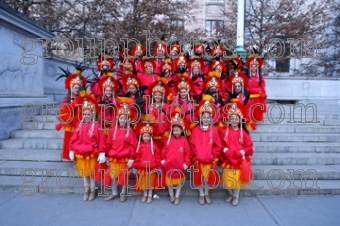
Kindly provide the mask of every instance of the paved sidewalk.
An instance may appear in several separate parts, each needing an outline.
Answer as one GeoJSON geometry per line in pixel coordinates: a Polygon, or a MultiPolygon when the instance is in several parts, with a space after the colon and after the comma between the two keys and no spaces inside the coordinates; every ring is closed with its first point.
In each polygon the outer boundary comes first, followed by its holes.
{"type": "Polygon", "coordinates": [[[80,194],[62,194],[38,193],[32,196],[24,196],[19,193],[2,191],[0,195],[0,225],[4,226],[11,225],[89,225],[93,226],[98,225],[145,225],[150,226],[157,225],[202,225],[206,226],[227,225],[258,225],[262,226],[279,225],[317,225],[340,225],[340,196],[325,195],[303,196],[275,196],[241,197],[238,206],[234,207],[224,201],[223,197],[213,197],[213,204],[198,205],[198,198],[188,197],[182,197],[180,205],[176,206],[168,202],[168,197],[162,196],[150,204],[140,203],[140,196],[128,197],[126,202],[122,203],[117,199],[105,203],[102,197],[98,197],[91,202],[83,202],[80,194]]]}

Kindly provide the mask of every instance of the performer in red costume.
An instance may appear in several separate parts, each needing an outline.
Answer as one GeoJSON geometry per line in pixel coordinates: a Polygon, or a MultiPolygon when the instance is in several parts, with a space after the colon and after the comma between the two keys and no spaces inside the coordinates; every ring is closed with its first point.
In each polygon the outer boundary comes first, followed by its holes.
{"type": "Polygon", "coordinates": [[[157,134],[154,134],[154,141],[156,146],[161,150],[163,149],[164,143],[162,142],[162,138],[166,130],[165,122],[167,121],[166,113],[168,109],[168,103],[169,96],[170,94],[169,89],[165,83],[161,81],[157,81],[155,82],[149,86],[149,93],[151,93],[152,94],[151,99],[151,103],[149,107],[149,112],[156,120],[158,130],[157,134]]]}
{"type": "Polygon", "coordinates": [[[114,75],[112,73],[114,66],[114,62],[112,56],[108,55],[109,54],[105,54],[103,55],[98,57],[96,64],[98,72],[98,74],[95,74],[95,76],[91,83],[92,83],[90,87],[91,92],[96,96],[96,98],[100,97],[102,92],[97,82],[101,79],[102,76],[110,76],[114,75]]]}
{"type": "MultiPolygon", "coordinates": [[[[114,126],[110,129],[106,142],[106,154],[108,159],[110,163],[110,170],[112,178],[112,194],[103,200],[108,201],[118,197],[118,193],[117,188],[118,182],[117,180],[120,173],[127,168],[131,168],[134,161],[137,144],[137,139],[135,133],[132,129],[130,125],[130,120],[135,118],[133,111],[129,107],[131,101],[121,98],[120,101],[122,106],[120,107],[116,113],[116,122],[114,126]]],[[[126,200],[126,196],[127,186],[123,185],[120,197],[120,201],[123,202],[126,200]]]]}
{"type": "Polygon", "coordinates": [[[162,67],[165,62],[166,53],[167,49],[166,45],[163,39],[161,40],[159,40],[157,44],[154,47],[154,53],[153,51],[154,57],[154,66],[155,64],[154,73],[160,76],[162,75],[162,67]]]}
{"type": "Polygon", "coordinates": [[[151,203],[152,201],[152,193],[155,186],[155,181],[157,173],[161,173],[160,167],[161,155],[160,151],[157,146],[153,142],[153,134],[157,131],[155,131],[153,126],[149,124],[139,124],[136,129],[137,133],[139,136],[139,140],[136,152],[136,157],[133,165],[136,176],[136,191],[140,191],[143,190],[143,196],[140,202],[144,202],[151,203]],[[137,175],[136,170],[139,170],[137,175]]]}
{"type": "Polygon", "coordinates": [[[180,195],[181,189],[185,181],[186,177],[185,178],[187,168],[190,166],[190,147],[186,136],[188,136],[189,124],[186,120],[180,117],[180,110],[176,111],[174,116],[167,124],[170,128],[170,134],[166,144],[162,151],[162,168],[164,171],[164,175],[166,175],[166,184],[168,187],[170,198],[170,202],[176,205],[180,204],[180,195]],[[174,187],[176,189],[176,193],[174,196],[174,187]]]}
{"type": "Polygon", "coordinates": [[[74,100],[79,96],[80,91],[85,89],[85,86],[87,82],[86,79],[82,74],[83,69],[85,68],[80,65],[76,65],[76,70],[73,74],[61,68],[60,68],[65,74],[55,79],[57,80],[62,77],[66,77],[65,82],[65,88],[68,92],[66,97],[62,101],[59,111],[58,121],[60,122],[56,125],[56,130],[63,128],[65,132],[63,142],[63,148],[61,156],[63,160],[70,160],[69,155],[69,144],[73,133],[81,118],[81,114],[79,112],[79,108],[82,106],[77,106],[77,104],[81,105],[82,102],[78,103],[74,100]]]}
{"type": "MultiPolygon", "coordinates": [[[[195,167],[200,175],[200,179],[202,176],[204,181],[200,183],[195,183],[198,185],[199,193],[199,202],[202,206],[205,202],[209,204],[212,202],[209,193],[209,181],[213,180],[217,180],[220,178],[209,178],[215,175],[211,170],[216,170],[216,163],[215,163],[218,159],[221,148],[221,144],[219,135],[217,130],[213,124],[214,117],[216,112],[207,98],[207,94],[200,103],[198,111],[200,119],[200,124],[193,128],[192,133],[190,139],[191,153],[194,159],[195,167]]],[[[211,96],[210,99],[211,102],[211,96]]]]}
{"type": "Polygon", "coordinates": [[[95,169],[96,161],[99,161],[99,163],[103,163],[106,161],[105,154],[105,137],[103,131],[99,129],[101,125],[97,122],[95,122],[95,116],[97,111],[98,114],[99,109],[95,99],[91,96],[86,94],[79,97],[77,99],[81,100],[83,103],[81,111],[82,113],[82,119],[71,137],[69,149],[70,149],[69,156],[70,159],[75,161],[75,167],[79,175],[79,176],[83,177],[85,190],[83,198],[84,201],[92,201],[95,197],[96,189],[95,191],[94,169],[95,169]]]}
{"type": "Polygon", "coordinates": [[[183,113],[188,121],[189,122],[193,121],[193,113],[194,105],[193,107],[194,102],[193,98],[190,97],[197,97],[196,93],[192,91],[194,86],[195,86],[188,76],[178,76],[176,79],[177,94],[178,95],[174,96],[172,103],[170,104],[175,107],[175,106],[179,105],[182,111],[181,113],[183,113]]]}
{"type": "Polygon", "coordinates": [[[101,109],[100,114],[100,119],[101,129],[103,129],[105,134],[107,135],[110,128],[113,123],[114,119],[114,108],[118,108],[120,106],[119,101],[117,97],[118,84],[116,80],[115,80],[113,76],[102,76],[98,84],[98,88],[99,87],[101,91],[98,100],[101,109]]]}
{"type": "Polygon", "coordinates": [[[126,94],[123,96],[130,98],[132,102],[132,103],[136,104],[142,113],[145,111],[143,104],[143,93],[140,87],[141,82],[140,79],[133,75],[132,75],[130,71],[124,78],[123,80],[122,78],[123,92],[126,94]]]}
{"type": "Polygon", "coordinates": [[[203,63],[202,72],[205,77],[210,71],[211,70],[209,61],[204,58],[206,53],[204,45],[201,43],[197,43],[194,45],[193,54],[196,57],[193,59],[198,59],[202,60],[203,63]],[[197,57],[199,58],[196,58],[197,57]]]}
{"type": "Polygon", "coordinates": [[[259,122],[263,120],[263,115],[266,111],[267,109],[266,104],[266,100],[267,96],[265,86],[265,81],[264,77],[261,73],[261,71],[263,63],[262,58],[257,58],[256,56],[252,56],[247,59],[246,64],[247,69],[248,67],[249,73],[249,79],[247,83],[247,89],[250,93],[250,97],[248,103],[248,107],[251,114],[251,120],[255,122],[259,122]]]}
{"type": "Polygon", "coordinates": [[[204,88],[203,85],[204,78],[203,73],[203,62],[201,59],[197,58],[193,59],[192,59],[189,64],[190,66],[190,79],[194,82],[195,86],[193,87],[195,92],[197,96],[201,96],[204,88]]]}
{"type": "MultiPolygon", "coordinates": [[[[236,206],[238,204],[240,188],[245,185],[249,184],[249,180],[247,181],[242,181],[241,179],[242,171],[243,164],[251,165],[251,159],[250,159],[253,154],[253,144],[251,139],[247,131],[243,126],[242,120],[244,120],[242,111],[238,108],[236,104],[232,104],[234,105],[228,110],[228,124],[226,128],[220,133],[222,144],[222,150],[220,160],[223,168],[222,179],[223,186],[228,189],[229,195],[226,200],[226,202],[232,202],[232,205],[236,206]],[[247,162],[243,163],[244,159],[247,162]]],[[[246,179],[252,179],[248,176],[246,179]]]]}
{"type": "Polygon", "coordinates": [[[142,59],[144,55],[145,57],[146,51],[146,50],[144,46],[141,44],[139,43],[132,47],[131,52],[130,52],[132,57],[134,60],[134,68],[137,75],[137,77],[139,73],[143,72],[143,64],[142,59]]]}
{"type": "MultiPolygon", "coordinates": [[[[154,73],[155,64],[153,60],[145,57],[142,60],[142,71],[139,73],[137,73],[137,77],[139,78],[141,82],[141,86],[143,86],[147,87],[151,85],[154,82],[158,80],[158,75],[154,73]]],[[[148,94],[147,91],[146,94],[148,94]]]]}

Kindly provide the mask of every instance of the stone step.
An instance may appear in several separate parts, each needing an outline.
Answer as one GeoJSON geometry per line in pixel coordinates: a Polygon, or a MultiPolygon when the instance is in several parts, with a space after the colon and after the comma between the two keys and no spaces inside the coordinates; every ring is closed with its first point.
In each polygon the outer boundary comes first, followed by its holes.
{"type": "Polygon", "coordinates": [[[305,126],[285,125],[259,125],[255,131],[251,131],[251,133],[327,133],[335,134],[334,133],[340,134],[340,127],[338,126],[305,126]]]}
{"type": "Polygon", "coordinates": [[[295,142],[291,143],[287,142],[254,142],[254,147],[255,153],[340,153],[340,144],[338,143],[331,143],[303,142],[295,142]]]}
{"type": "MultiPolygon", "coordinates": [[[[252,133],[251,136],[253,141],[257,141],[286,142],[302,142],[300,141],[309,142],[340,142],[340,134],[334,134],[322,133],[322,137],[320,134],[316,134],[294,133],[295,134],[289,133],[283,133],[277,132],[279,133],[252,133]]],[[[48,130],[19,130],[11,132],[10,137],[13,138],[63,138],[64,134],[64,131],[48,130]]]]}
{"type": "Polygon", "coordinates": [[[41,123],[38,123],[36,128],[34,129],[41,130],[56,130],[55,127],[57,123],[55,122],[45,123],[39,122],[41,123]]]}
{"type": "Polygon", "coordinates": [[[256,180],[279,180],[283,179],[288,180],[292,179],[297,180],[302,178],[304,179],[311,180],[315,179],[320,180],[340,180],[340,164],[336,165],[253,165],[252,168],[256,180]]]}
{"type": "Polygon", "coordinates": [[[252,161],[254,165],[305,165],[328,164],[340,164],[340,154],[336,153],[271,153],[273,154],[265,153],[254,153],[254,155],[252,161]]]}
{"type": "Polygon", "coordinates": [[[70,162],[46,162],[26,161],[3,161],[0,165],[0,175],[5,175],[10,176],[17,175],[21,175],[46,176],[44,177],[51,176],[68,176],[77,175],[77,174],[73,167],[73,162],[69,161],[70,162]]]}
{"type": "MultiPolygon", "coordinates": [[[[288,180],[294,178],[295,180],[303,178],[310,180],[314,179],[321,180],[329,180],[340,179],[340,164],[336,165],[253,165],[252,169],[254,170],[255,180],[278,180],[283,179],[288,180]]],[[[77,173],[73,166],[73,162],[46,162],[24,161],[3,161],[0,165],[0,175],[15,176],[21,175],[22,176],[26,175],[52,177],[77,177],[77,173]]],[[[222,176],[222,168],[219,166],[219,175],[222,176]]],[[[188,171],[187,178],[190,178],[190,173],[188,171]]]]}
{"type": "Polygon", "coordinates": [[[16,130],[18,131],[13,131],[10,133],[10,137],[13,138],[63,138],[64,134],[64,132],[63,131],[49,130],[16,130]]]}
{"type": "MultiPolygon", "coordinates": [[[[255,151],[253,158],[253,164],[256,165],[304,165],[327,164],[340,164],[340,154],[336,153],[256,153],[255,151]]],[[[61,161],[61,150],[35,149],[0,149],[0,160],[7,161],[49,161],[56,162],[61,161]]]]}
{"type": "Polygon", "coordinates": [[[326,119],[328,120],[324,120],[322,124],[324,126],[340,126],[340,120],[336,119],[326,119]]]}
{"type": "Polygon", "coordinates": [[[45,115],[36,115],[33,117],[33,121],[37,122],[41,123],[39,122],[43,123],[58,122],[57,117],[56,115],[52,115],[49,114],[45,115]]]}
{"type": "Polygon", "coordinates": [[[13,138],[2,141],[0,141],[0,148],[4,149],[7,148],[15,148],[20,149],[18,148],[31,149],[56,149],[61,150],[63,147],[63,139],[61,138],[13,138]]]}
{"type": "Polygon", "coordinates": [[[288,119],[281,120],[279,119],[273,119],[273,118],[269,120],[270,119],[266,118],[261,122],[255,123],[258,125],[268,125],[279,126],[283,125],[300,126],[323,126],[324,124],[324,119],[320,119],[312,121],[296,119],[295,121],[291,121],[288,119]]]}
{"type": "MultiPolygon", "coordinates": [[[[240,195],[241,197],[248,196],[271,195],[301,195],[340,194],[340,180],[288,180],[254,180],[246,187],[241,190],[240,195]]],[[[37,177],[28,176],[24,177],[18,176],[0,176],[0,190],[12,191],[21,193],[23,195],[33,196],[39,192],[74,194],[78,194],[80,200],[84,190],[82,178],[58,177],[48,177],[50,178],[35,176],[37,177]]],[[[181,195],[197,197],[198,195],[198,188],[191,186],[190,180],[187,180],[182,187],[181,195]]],[[[212,200],[216,202],[218,197],[223,197],[223,201],[227,194],[226,187],[220,185],[210,190],[210,195],[215,198],[212,200]]],[[[110,193],[110,189],[104,187],[97,183],[96,185],[99,199],[103,199],[110,193]]],[[[164,189],[156,190],[154,193],[160,196],[160,198],[168,198],[168,191],[165,187],[164,189]]],[[[133,189],[129,189],[129,193],[133,196],[140,196],[141,192],[135,192],[133,189]]],[[[133,186],[133,181],[130,181],[129,185],[133,186]]]]}
{"type": "Polygon", "coordinates": [[[251,134],[252,141],[281,142],[339,142],[340,140],[340,134],[321,134],[323,135],[318,134],[314,134],[294,133],[295,134],[289,133],[255,133],[251,134]]]}
{"type": "Polygon", "coordinates": [[[61,150],[35,149],[20,149],[13,148],[9,149],[0,149],[0,161],[37,161],[41,162],[45,161],[47,162],[54,161],[61,161],[61,150]]]}
{"type": "MultiPolygon", "coordinates": [[[[254,149],[256,153],[340,153],[340,144],[336,143],[328,143],[306,142],[296,142],[292,143],[286,142],[254,142],[254,149]]],[[[0,149],[46,149],[61,150],[63,146],[63,138],[12,138],[6,140],[0,141],[0,149]]]]}

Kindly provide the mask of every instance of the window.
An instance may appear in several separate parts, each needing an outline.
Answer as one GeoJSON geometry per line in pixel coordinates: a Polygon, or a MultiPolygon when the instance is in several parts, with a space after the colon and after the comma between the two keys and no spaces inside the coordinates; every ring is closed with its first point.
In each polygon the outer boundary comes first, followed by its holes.
{"type": "MultiPolygon", "coordinates": [[[[290,70],[290,58],[287,57],[290,55],[290,45],[288,41],[287,43],[287,37],[285,36],[276,36],[275,38],[281,39],[284,44],[284,49],[279,49],[279,52],[284,51],[284,52],[283,56],[279,57],[280,58],[275,58],[276,66],[275,71],[278,72],[289,72],[290,70]]],[[[279,44],[276,45],[279,46],[279,44]]]]}
{"type": "Polygon", "coordinates": [[[220,20],[206,20],[205,27],[206,30],[209,35],[215,35],[219,32],[218,31],[222,29],[224,25],[224,21],[220,20]]]}
{"type": "Polygon", "coordinates": [[[224,3],[224,0],[206,0],[206,3],[224,3]]]}

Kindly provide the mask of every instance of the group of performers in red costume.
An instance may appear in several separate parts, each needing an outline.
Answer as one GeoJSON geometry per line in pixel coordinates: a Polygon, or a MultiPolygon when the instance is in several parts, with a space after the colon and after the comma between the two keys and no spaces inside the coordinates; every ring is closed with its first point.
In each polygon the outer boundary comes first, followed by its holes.
{"type": "Polygon", "coordinates": [[[244,63],[235,55],[224,62],[223,57],[224,48],[217,44],[208,53],[203,43],[196,43],[190,60],[187,54],[182,53],[179,45],[167,46],[162,40],[154,46],[154,58],[145,57],[145,48],[139,43],[130,50],[126,49],[122,50],[118,65],[107,53],[100,56],[97,61],[98,72],[92,80],[88,81],[82,74],[84,67],[77,65],[74,74],[64,70],[65,86],[68,93],[62,102],[59,113],[59,123],[55,129],[65,129],[62,159],[75,161],[75,167],[84,180],[85,191],[83,201],[92,200],[96,197],[95,184],[99,168],[105,169],[110,180],[104,183],[112,185],[112,193],[103,200],[108,201],[120,196],[121,201],[126,201],[127,181],[122,177],[130,173],[135,175],[135,191],[143,191],[142,202],[152,203],[153,189],[163,184],[169,188],[170,203],[180,204],[181,185],[185,182],[188,170],[192,169],[193,175],[191,179],[199,191],[199,204],[212,203],[208,190],[220,183],[228,190],[227,202],[237,205],[241,188],[249,183],[252,178],[251,169],[251,157],[253,153],[253,144],[248,130],[256,129],[256,122],[262,121],[266,108],[265,80],[261,73],[262,59],[253,54],[244,63]],[[223,168],[222,175],[218,175],[217,163],[223,168]],[[86,83],[90,83],[90,91],[86,90],[86,83]],[[117,185],[121,185],[121,191],[119,196],[117,185]],[[207,54],[211,57],[209,61],[204,58],[207,54]]]}

